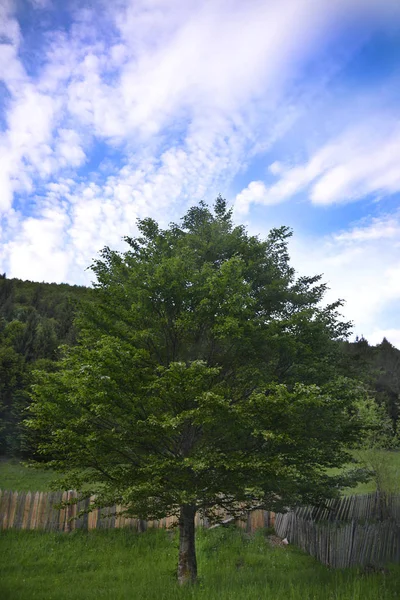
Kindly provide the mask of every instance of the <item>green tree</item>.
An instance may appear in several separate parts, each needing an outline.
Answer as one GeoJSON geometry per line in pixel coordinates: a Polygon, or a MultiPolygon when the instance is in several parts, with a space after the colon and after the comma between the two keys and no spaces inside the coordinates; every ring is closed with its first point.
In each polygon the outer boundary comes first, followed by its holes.
{"type": "MultiPolygon", "coordinates": [[[[384,337],[381,343],[375,347],[375,363],[379,371],[376,377],[375,387],[377,392],[376,396],[378,401],[385,406],[388,414],[396,426],[399,420],[400,414],[400,351],[396,348],[384,337]]],[[[400,430],[397,432],[400,434],[400,430]]]]}
{"type": "Polygon", "coordinates": [[[370,346],[365,338],[361,337],[354,343],[345,342],[341,344],[344,362],[343,368],[353,377],[362,381],[367,385],[369,393],[384,410],[391,420],[395,431],[399,420],[400,408],[400,351],[384,338],[382,342],[375,346],[370,346]]]}
{"type": "Polygon", "coordinates": [[[0,455],[7,454],[15,454],[19,449],[19,438],[20,422],[23,418],[22,409],[26,405],[27,395],[24,391],[25,376],[24,375],[24,363],[23,359],[11,346],[5,345],[0,345],[0,455]]]}
{"type": "Polygon", "coordinates": [[[130,515],[142,518],[178,517],[180,539],[177,579],[182,583],[197,579],[194,522],[197,510],[215,520],[223,509],[238,517],[255,506],[278,510],[303,502],[316,502],[338,494],[339,486],[346,484],[346,476],[327,476],[327,468],[342,466],[350,459],[348,449],[360,434],[360,419],[354,405],[358,391],[348,380],[336,378],[335,360],[338,350],[337,340],[345,338],[350,326],[340,321],[337,311],[341,302],[321,307],[325,289],[318,276],[297,278],[289,263],[287,244],[291,232],[285,227],[272,230],[266,241],[249,235],[242,226],[235,227],[224,200],[218,197],[213,212],[203,203],[189,210],[180,223],[162,231],[153,219],[139,220],[140,238],[126,238],[129,248],[124,254],[105,248],[92,267],[97,279],[94,292],[78,320],[80,334],[78,346],[66,350],[56,373],[38,373],[28,426],[42,436],[38,453],[63,476],[58,483],[81,490],[82,497],[96,492],[98,506],[124,505],[130,515]]]}
{"type": "Polygon", "coordinates": [[[387,498],[387,494],[398,492],[400,488],[398,470],[393,466],[388,458],[388,451],[398,449],[400,440],[394,431],[393,424],[383,405],[379,405],[373,398],[367,396],[357,401],[356,406],[365,428],[364,433],[360,441],[355,455],[359,463],[364,466],[371,474],[371,478],[375,483],[376,489],[379,494],[381,513],[383,519],[391,516],[387,498]]]}
{"type": "Polygon", "coordinates": [[[54,319],[50,319],[42,318],[37,325],[33,345],[33,350],[35,358],[54,358],[56,350],[59,344],[56,332],[56,323],[54,319]]]}
{"type": "Polygon", "coordinates": [[[90,295],[91,289],[63,284],[55,284],[39,283],[14,279],[8,280],[4,273],[0,278],[0,453],[8,455],[21,455],[29,457],[31,447],[21,423],[30,400],[29,391],[32,380],[32,370],[39,365],[51,371],[56,364],[57,349],[60,344],[75,344],[76,334],[73,324],[74,313],[81,297],[90,295]]]}

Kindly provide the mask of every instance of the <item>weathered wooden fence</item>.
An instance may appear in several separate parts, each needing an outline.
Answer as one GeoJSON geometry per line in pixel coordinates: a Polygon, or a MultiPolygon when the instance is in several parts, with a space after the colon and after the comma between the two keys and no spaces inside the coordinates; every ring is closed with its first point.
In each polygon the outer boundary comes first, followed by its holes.
{"type": "Polygon", "coordinates": [[[299,507],[294,510],[297,517],[304,519],[311,519],[315,521],[382,521],[388,519],[393,520],[400,524],[400,494],[391,494],[375,492],[363,495],[355,495],[326,501],[323,505],[312,507],[299,507]]]}
{"type": "MultiPolygon", "coordinates": [[[[342,568],[359,565],[381,566],[389,562],[400,562],[400,495],[382,496],[377,493],[363,496],[351,496],[327,502],[323,507],[300,507],[288,513],[281,514],[260,510],[252,511],[244,521],[237,521],[237,525],[250,533],[262,528],[275,526],[276,533],[283,538],[287,537],[290,543],[298,546],[325,564],[333,567],[342,568]]],[[[140,532],[150,528],[167,528],[177,523],[174,517],[151,521],[146,521],[117,515],[123,508],[115,505],[105,509],[95,509],[91,512],[78,517],[79,512],[88,508],[91,499],[72,504],[63,509],[55,508],[59,503],[78,498],[76,492],[13,492],[0,490],[0,529],[39,529],[49,531],[71,531],[77,529],[91,530],[128,527],[140,532]]],[[[209,527],[209,522],[196,515],[196,526],[209,527]]]]}
{"type": "Polygon", "coordinates": [[[291,512],[276,515],[275,528],[278,535],[287,538],[289,542],[298,546],[316,558],[324,564],[337,568],[372,565],[378,567],[391,562],[400,562],[400,495],[387,495],[376,493],[363,496],[351,496],[329,502],[323,507],[300,507],[291,512]]]}
{"type": "MultiPolygon", "coordinates": [[[[83,529],[90,530],[128,527],[138,531],[144,531],[149,528],[166,528],[174,525],[177,520],[173,517],[168,517],[160,520],[146,521],[117,515],[123,510],[121,506],[116,505],[103,509],[95,509],[90,512],[79,517],[76,516],[83,510],[87,509],[92,498],[72,504],[61,510],[54,507],[61,503],[77,498],[77,493],[73,491],[63,492],[16,492],[0,490],[0,529],[38,529],[50,531],[71,531],[77,529],[83,529]]],[[[259,510],[249,513],[246,520],[237,523],[249,533],[261,528],[274,526],[275,514],[267,511],[259,510]]],[[[196,518],[196,526],[209,527],[209,522],[198,514],[196,518]]]]}

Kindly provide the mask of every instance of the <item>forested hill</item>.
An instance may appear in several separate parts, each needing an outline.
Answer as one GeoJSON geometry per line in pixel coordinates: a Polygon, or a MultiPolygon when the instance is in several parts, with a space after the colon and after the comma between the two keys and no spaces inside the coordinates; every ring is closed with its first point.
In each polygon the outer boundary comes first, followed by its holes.
{"type": "Polygon", "coordinates": [[[57,358],[57,348],[62,344],[75,344],[76,333],[73,323],[75,312],[80,299],[88,296],[90,292],[88,288],[66,284],[40,283],[15,279],[7,279],[5,275],[0,276],[0,454],[14,454],[26,450],[29,454],[29,449],[25,447],[19,424],[23,412],[29,401],[28,391],[31,383],[31,374],[34,369],[52,369],[57,358]]]}
{"type": "MultiPolygon", "coordinates": [[[[29,392],[34,368],[53,370],[57,356],[57,348],[62,344],[74,344],[76,340],[76,333],[73,323],[75,313],[80,300],[89,297],[91,292],[89,288],[59,284],[40,283],[7,278],[0,275],[0,454],[6,455],[21,454],[29,456],[30,448],[19,425],[29,401],[29,392]]],[[[386,340],[376,346],[370,346],[365,338],[361,338],[356,343],[341,343],[343,360],[342,369],[344,374],[364,381],[369,391],[381,405],[385,406],[387,413],[396,427],[400,417],[400,352],[386,340]]]]}
{"type": "Polygon", "coordinates": [[[368,341],[362,337],[355,342],[342,344],[345,360],[345,365],[348,375],[366,382],[367,388],[374,397],[378,403],[386,407],[387,412],[395,427],[399,424],[398,431],[400,426],[400,350],[395,347],[385,338],[376,346],[369,345],[368,341]]]}
{"type": "Polygon", "coordinates": [[[0,277],[0,317],[2,341],[9,340],[16,351],[23,356],[29,362],[42,358],[54,359],[57,346],[63,343],[74,343],[75,335],[73,320],[77,303],[90,290],[82,286],[73,286],[66,284],[40,283],[15,279],[7,279],[4,275],[0,277]]]}

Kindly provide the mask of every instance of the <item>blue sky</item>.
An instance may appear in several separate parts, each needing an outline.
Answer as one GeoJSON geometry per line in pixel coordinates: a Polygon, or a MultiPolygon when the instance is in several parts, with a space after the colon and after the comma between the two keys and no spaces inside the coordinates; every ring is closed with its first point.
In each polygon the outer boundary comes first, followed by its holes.
{"type": "Polygon", "coordinates": [[[330,288],[326,301],[345,298],[344,316],[354,321],[354,332],[378,344],[384,336],[400,348],[400,2],[396,0],[142,0],[63,0],[0,0],[0,271],[24,279],[88,284],[92,278],[86,269],[103,245],[123,249],[122,236],[135,234],[137,217],[153,216],[165,226],[201,199],[211,202],[220,193],[233,205],[235,221],[245,223],[251,233],[266,236],[270,228],[284,224],[294,228],[291,250],[293,264],[300,274],[322,273],[330,288]]]}

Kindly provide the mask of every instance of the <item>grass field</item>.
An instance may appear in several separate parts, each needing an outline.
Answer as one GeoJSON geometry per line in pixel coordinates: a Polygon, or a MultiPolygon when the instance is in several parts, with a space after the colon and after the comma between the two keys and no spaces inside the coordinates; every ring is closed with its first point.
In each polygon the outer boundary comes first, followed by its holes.
{"type": "MultiPolygon", "coordinates": [[[[364,461],[368,468],[376,469],[382,481],[384,491],[396,492],[400,492],[400,451],[393,451],[375,450],[366,452],[355,452],[355,456],[359,461],[364,461]]],[[[364,494],[376,491],[377,487],[376,477],[365,483],[360,483],[354,488],[346,488],[343,493],[347,495],[354,494],[364,494]]]]}
{"type": "Polygon", "coordinates": [[[2,459],[0,462],[0,489],[16,491],[49,491],[49,484],[54,475],[52,472],[29,468],[20,463],[20,461],[16,459],[2,459]]]}
{"type": "Polygon", "coordinates": [[[143,600],[205,599],[210,600],[391,600],[400,598],[400,566],[391,567],[384,573],[364,574],[356,570],[336,571],[326,568],[310,557],[291,547],[273,548],[262,531],[250,538],[237,529],[230,528],[198,532],[198,551],[200,583],[192,589],[179,589],[175,579],[175,568],[177,557],[177,535],[161,530],[152,530],[138,535],[127,530],[64,533],[48,533],[11,531],[3,532],[0,538],[0,597],[4,600],[72,600],[76,599],[143,600]]]}
{"type": "MultiPolygon", "coordinates": [[[[387,572],[366,575],[356,570],[337,571],[330,570],[295,548],[272,548],[262,531],[250,538],[238,530],[229,528],[210,531],[198,531],[198,551],[200,582],[194,589],[180,589],[176,583],[177,539],[173,532],[154,530],[139,534],[126,530],[61,533],[46,533],[35,531],[0,531],[0,599],[5,600],[66,600],[81,599],[174,600],[185,599],[230,600],[385,600],[400,599],[400,566],[391,566],[387,572]]],[[[14,461],[1,461],[0,466],[0,489],[47,491],[53,474],[29,469],[14,461]]],[[[400,466],[400,453],[386,453],[382,458],[395,474],[400,466]]],[[[356,492],[363,493],[374,490],[372,483],[357,486],[356,492]]]]}

